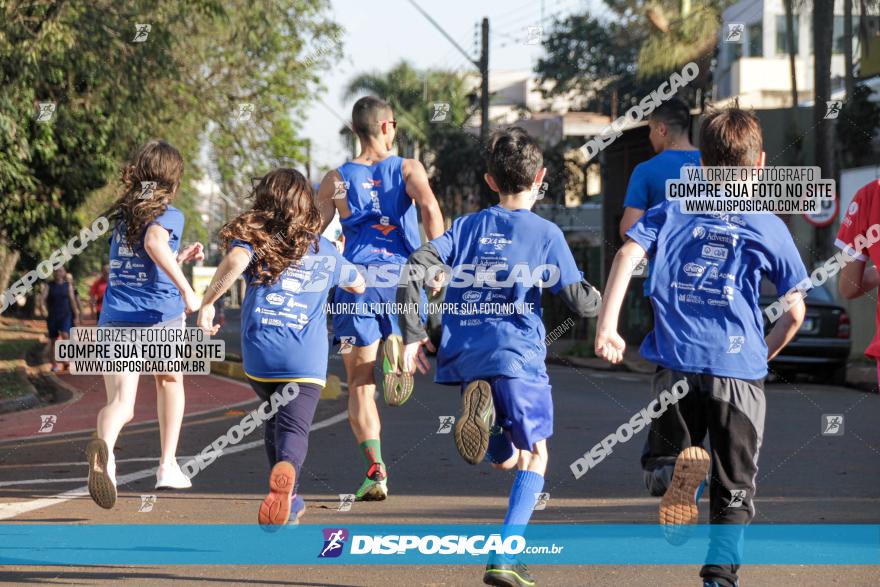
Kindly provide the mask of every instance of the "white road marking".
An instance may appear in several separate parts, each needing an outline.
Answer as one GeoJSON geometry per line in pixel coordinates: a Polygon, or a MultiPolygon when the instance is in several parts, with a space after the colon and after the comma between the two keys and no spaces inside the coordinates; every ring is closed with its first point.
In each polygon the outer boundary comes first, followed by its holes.
{"type": "MultiPolygon", "coordinates": [[[[54,496],[16,503],[0,503],[0,520],[10,519],[22,514],[60,504],[75,498],[88,496],[88,486],[83,486],[54,496]]],[[[152,467],[118,477],[117,484],[121,487],[132,482],[147,478],[155,475],[157,467],[152,467]]],[[[348,412],[345,411],[312,425],[311,431],[319,430],[348,419],[348,412]]],[[[224,449],[220,458],[225,455],[241,452],[260,446],[265,446],[262,439],[224,449]]],[[[31,483],[37,484],[56,481],[39,479],[17,482],[18,484],[31,483]]]]}

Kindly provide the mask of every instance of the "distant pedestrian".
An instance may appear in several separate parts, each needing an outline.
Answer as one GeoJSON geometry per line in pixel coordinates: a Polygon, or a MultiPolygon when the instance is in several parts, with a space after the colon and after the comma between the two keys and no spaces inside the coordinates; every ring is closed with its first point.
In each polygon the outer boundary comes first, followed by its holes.
{"type": "MultiPolygon", "coordinates": [[[[880,283],[880,276],[877,268],[880,264],[880,243],[876,243],[864,250],[854,250],[857,237],[867,238],[867,234],[873,226],[880,225],[880,179],[875,179],[860,189],[855,195],[847,210],[840,227],[835,243],[838,248],[851,251],[855,254],[855,261],[842,266],[838,285],[839,291],[844,298],[849,299],[858,298],[876,289],[880,283]],[[867,267],[867,262],[870,258],[874,266],[867,267]]],[[[880,386],[880,305],[877,305],[875,315],[875,331],[871,341],[863,353],[878,364],[878,386],[880,386]]]]}
{"type": "Polygon", "coordinates": [[[65,340],[69,338],[70,329],[74,326],[79,319],[80,310],[71,279],[63,267],[60,267],[53,272],[53,280],[43,284],[39,299],[39,305],[46,319],[50,344],[50,353],[52,357],[52,372],[58,372],[64,369],[55,357],[55,341],[59,338],[65,340]]]}
{"type": "Polygon", "coordinates": [[[100,275],[95,280],[91,286],[89,291],[90,303],[91,308],[97,322],[100,318],[100,315],[103,303],[103,299],[109,282],[109,265],[103,264],[100,275]]]}

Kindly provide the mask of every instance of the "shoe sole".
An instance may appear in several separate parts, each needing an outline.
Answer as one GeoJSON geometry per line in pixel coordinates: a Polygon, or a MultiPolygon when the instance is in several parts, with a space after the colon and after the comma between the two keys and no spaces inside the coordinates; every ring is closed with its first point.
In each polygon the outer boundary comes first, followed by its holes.
{"type": "Polygon", "coordinates": [[[700,485],[706,478],[710,464],[710,456],[702,447],[694,446],[683,450],[677,458],[670,485],[661,500],[659,511],[659,523],[664,526],[664,534],[670,543],[678,545],[686,541],[690,534],[692,529],[686,527],[698,523],[699,512],[695,497],[695,493],[700,485]]]}
{"type": "Polygon", "coordinates": [[[527,581],[521,577],[514,571],[503,571],[493,570],[484,572],[483,580],[484,584],[500,587],[517,587],[526,586],[530,587],[536,584],[534,581],[527,581]]]}
{"type": "Polygon", "coordinates": [[[384,374],[383,386],[384,390],[384,398],[387,405],[395,407],[405,404],[411,396],[414,386],[414,375],[404,372],[402,356],[403,346],[402,338],[393,334],[387,338],[383,346],[384,359],[390,366],[393,371],[384,374]]]}
{"type": "Polygon", "coordinates": [[[491,388],[488,382],[481,380],[476,380],[467,386],[462,396],[462,412],[454,427],[454,435],[456,447],[463,458],[469,463],[475,465],[483,461],[488,449],[490,432],[489,425],[482,419],[481,414],[492,407],[492,397],[491,388]]]}
{"type": "Polygon", "coordinates": [[[360,497],[356,497],[355,501],[384,501],[387,497],[387,487],[385,488],[378,484],[375,484],[360,497]]]}
{"type": "Polygon", "coordinates": [[[86,447],[86,454],[89,465],[88,486],[90,496],[96,504],[105,509],[113,509],[117,499],[117,490],[108,473],[107,466],[109,455],[108,447],[105,441],[101,439],[92,439],[86,447]]]}
{"type": "Polygon", "coordinates": [[[291,463],[282,460],[274,466],[270,474],[269,483],[269,493],[260,505],[258,516],[259,525],[283,525],[288,522],[291,511],[291,499],[296,477],[295,469],[291,463]]]}

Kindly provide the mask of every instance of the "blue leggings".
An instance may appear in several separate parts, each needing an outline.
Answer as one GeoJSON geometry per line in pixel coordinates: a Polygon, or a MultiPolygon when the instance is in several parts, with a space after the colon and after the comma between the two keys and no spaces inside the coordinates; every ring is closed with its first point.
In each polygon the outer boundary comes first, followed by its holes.
{"type": "MultiPolygon", "coordinates": [[[[309,434],[320,395],[323,386],[313,383],[298,383],[299,393],[296,398],[280,408],[274,416],[265,422],[265,445],[270,467],[283,460],[293,464],[298,476],[307,454],[309,434]]],[[[288,382],[264,382],[248,380],[260,400],[267,401],[275,391],[282,395],[281,391],[288,382]]]]}

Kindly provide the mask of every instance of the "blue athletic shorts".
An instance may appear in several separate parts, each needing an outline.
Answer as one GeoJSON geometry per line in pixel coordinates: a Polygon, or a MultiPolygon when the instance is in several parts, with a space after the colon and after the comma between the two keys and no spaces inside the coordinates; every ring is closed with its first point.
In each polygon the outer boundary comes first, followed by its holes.
{"type": "Polygon", "coordinates": [[[66,316],[66,317],[46,319],[49,339],[59,338],[60,333],[69,334],[70,330],[72,327],[72,316],[66,316]]]}
{"type": "Polygon", "coordinates": [[[334,342],[338,343],[342,341],[355,346],[367,346],[380,339],[386,339],[392,334],[400,336],[401,332],[398,323],[398,314],[384,313],[370,316],[347,314],[333,315],[333,322],[334,342]]]}
{"type": "MultiPolygon", "coordinates": [[[[545,374],[539,378],[530,380],[500,376],[486,379],[490,384],[496,416],[495,425],[501,427],[503,433],[491,435],[487,457],[490,462],[501,463],[507,460],[514,452],[513,448],[531,451],[535,443],[550,437],[553,432],[553,406],[549,377],[545,374]]],[[[462,393],[467,385],[463,384],[462,393]]]]}
{"type": "MultiPolygon", "coordinates": [[[[333,314],[332,319],[334,343],[337,344],[343,341],[354,346],[368,346],[378,340],[387,338],[392,335],[402,336],[398,320],[399,314],[395,311],[389,311],[370,314],[333,314]]],[[[424,323],[426,317],[425,308],[427,304],[427,297],[422,291],[422,306],[419,311],[424,323]]],[[[396,301],[392,299],[382,304],[392,310],[396,309],[396,301]]]]}

